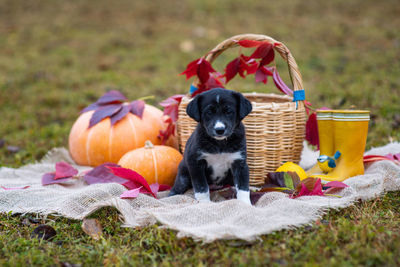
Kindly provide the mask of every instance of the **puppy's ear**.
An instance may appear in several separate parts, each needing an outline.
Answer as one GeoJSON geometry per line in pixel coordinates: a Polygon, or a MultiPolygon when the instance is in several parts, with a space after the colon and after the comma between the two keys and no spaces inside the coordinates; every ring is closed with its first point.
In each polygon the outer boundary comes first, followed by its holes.
{"type": "Polygon", "coordinates": [[[238,106],[238,113],[239,119],[240,121],[244,119],[252,110],[252,106],[251,102],[244,97],[241,93],[235,92],[233,94],[237,100],[238,106]]]}
{"type": "Polygon", "coordinates": [[[201,111],[200,110],[200,101],[201,97],[202,96],[198,95],[187,105],[186,111],[188,115],[196,121],[199,122],[200,120],[201,111]]]}

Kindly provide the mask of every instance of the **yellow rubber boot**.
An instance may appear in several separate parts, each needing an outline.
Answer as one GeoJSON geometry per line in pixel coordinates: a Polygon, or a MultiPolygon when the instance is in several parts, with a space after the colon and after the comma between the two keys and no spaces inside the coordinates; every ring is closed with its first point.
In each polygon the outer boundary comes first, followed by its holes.
{"type": "MultiPolygon", "coordinates": [[[[317,115],[318,135],[319,139],[320,155],[326,155],[330,156],[334,154],[334,148],[333,129],[332,110],[317,110],[317,115]]],[[[318,164],[315,164],[312,168],[307,171],[308,176],[315,174],[323,174],[318,164]]]]}
{"type": "Polygon", "coordinates": [[[363,156],[365,148],[368,130],[369,116],[369,111],[361,110],[337,110],[332,111],[333,117],[333,126],[335,150],[340,152],[341,156],[337,159],[336,166],[332,171],[325,175],[312,175],[326,181],[342,181],[350,177],[364,174],[363,156]]]}

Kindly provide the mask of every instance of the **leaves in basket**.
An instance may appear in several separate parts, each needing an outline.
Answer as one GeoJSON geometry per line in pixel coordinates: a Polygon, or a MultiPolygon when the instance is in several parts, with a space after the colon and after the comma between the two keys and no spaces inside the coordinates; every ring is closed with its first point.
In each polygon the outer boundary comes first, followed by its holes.
{"type": "Polygon", "coordinates": [[[188,64],[186,69],[185,71],[181,73],[181,75],[185,74],[187,79],[191,78],[192,76],[197,75],[201,83],[206,83],[210,76],[210,73],[217,72],[213,68],[209,62],[202,57],[202,58],[197,59],[188,64]]]}
{"type": "Polygon", "coordinates": [[[194,97],[198,94],[199,94],[205,91],[215,88],[224,88],[223,83],[224,82],[223,79],[224,78],[220,73],[216,72],[217,73],[211,73],[209,78],[206,83],[201,83],[198,85],[198,89],[193,92],[191,96],[194,97]]]}
{"type": "Polygon", "coordinates": [[[255,76],[255,80],[258,84],[258,82],[263,82],[265,85],[268,81],[268,76],[273,76],[273,74],[270,69],[270,68],[263,66],[256,70],[255,76]]]}
{"type": "Polygon", "coordinates": [[[253,58],[244,56],[242,53],[238,58],[236,58],[227,64],[225,71],[224,77],[226,78],[226,83],[227,83],[239,73],[241,77],[245,78],[245,73],[250,74],[251,74],[255,73],[258,67],[258,64],[253,58]]]}
{"type": "Polygon", "coordinates": [[[246,48],[257,47],[263,44],[268,43],[269,42],[262,41],[250,40],[243,39],[245,40],[240,40],[236,42],[241,46],[246,48]]]}
{"type": "Polygon", "coordinates": [[[174,122],[176,122],[178,118],[178,111],[179,105],[184,95],[174,95],[166,99],[159,103],[163,108],[164,106],[164,115],[168,115],[172,120],[174,122]]]}
{"type": "Polygon", "coordinates": [[[273,73],[272,78],[273,76],[273,80],[277,88],[282,92],[287,95],[293,95],[293,90],[288,87],[284,82],[280,76],[276,68],[277,67],[274,67],[272,73],[273,73]]]}
{"type": "Polygon", "coordinates": [[[162,144],[165,144],[169,137],[174,135],[175,133],[175,122],[177,121],[178,117],[178,111],[179,105],[184,95],[174,95],[159,103],[160,105],[164,107],[164,115],[170,116],[163,121],[167,124],[167,128],[164,130],[160,130],[159,138],[161,138],[162,142],[162,144]]]}

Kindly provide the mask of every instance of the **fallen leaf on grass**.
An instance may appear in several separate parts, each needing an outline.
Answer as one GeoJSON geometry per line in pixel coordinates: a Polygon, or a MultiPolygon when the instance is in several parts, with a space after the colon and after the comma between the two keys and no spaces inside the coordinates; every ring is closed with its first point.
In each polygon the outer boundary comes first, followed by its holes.
{"type": "Polygon", "coordinates": [[[82,229],[83,231],[94,239],[97,240],[99,240],[102,234],[102,227],[100,223],[97,219],[83,219],[82,225],[82,229]]]}
{"type": "Polygon", "coordinates": [[[7,151],[12,153],[16,153],[20,151],[20,148],[17,146],[7,146],[7,151]]]}
{"type": "Polygon", "coordinates": [[[55,237],[57,233],[56,232],[54,228],[48,225],[46,225],[42,224],[35,228],[31,234],[31,237],[45,240],[50,240],[55,237]]]}

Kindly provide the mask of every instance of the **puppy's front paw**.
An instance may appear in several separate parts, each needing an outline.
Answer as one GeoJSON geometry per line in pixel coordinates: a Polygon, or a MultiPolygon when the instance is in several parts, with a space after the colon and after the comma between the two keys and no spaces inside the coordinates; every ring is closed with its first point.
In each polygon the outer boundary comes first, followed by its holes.
{"type": "Polygon", "coordinates": [[[238,190],[237,191],[237,199],[249,205],[252,205],[250,199],[250,191],[238,190]]]}
{"type": "Polygon", "coordinates": [[[195,194],[195,199],[199,201],[200,202],[210,202],[210,195],[209,190],[208,192],[202,193],[195,193],[194,196],[195,194]]]}

